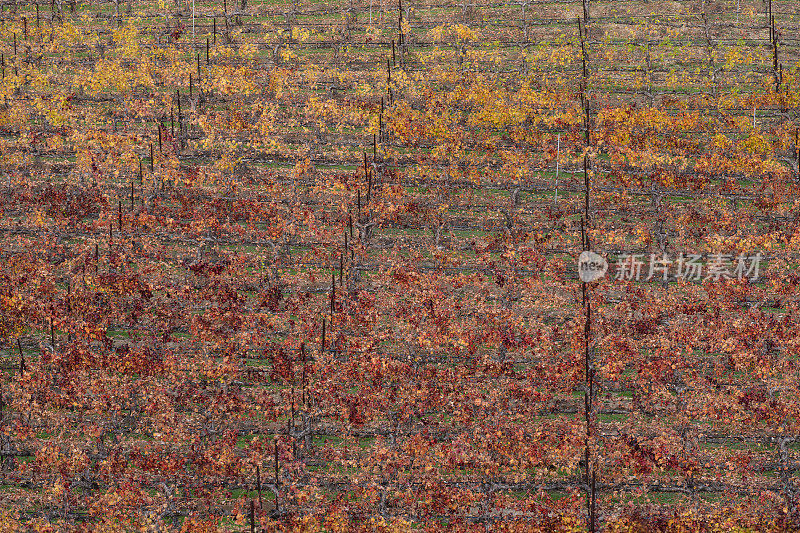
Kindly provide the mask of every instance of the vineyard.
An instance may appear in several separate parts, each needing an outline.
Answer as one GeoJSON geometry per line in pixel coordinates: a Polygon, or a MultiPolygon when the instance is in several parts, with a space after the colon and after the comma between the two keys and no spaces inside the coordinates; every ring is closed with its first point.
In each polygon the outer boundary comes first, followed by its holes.
{"type": "Polygon", "coordinates": [[[796,0],[443,0],[290,0],[136,0],[0,0],[0,531],[7,532],[517,531],[522,532],[800,532],[800,9],[796,0]],[[607,262],[607,274],[587,282],[577,264],[586,253],[607,262]]]}

